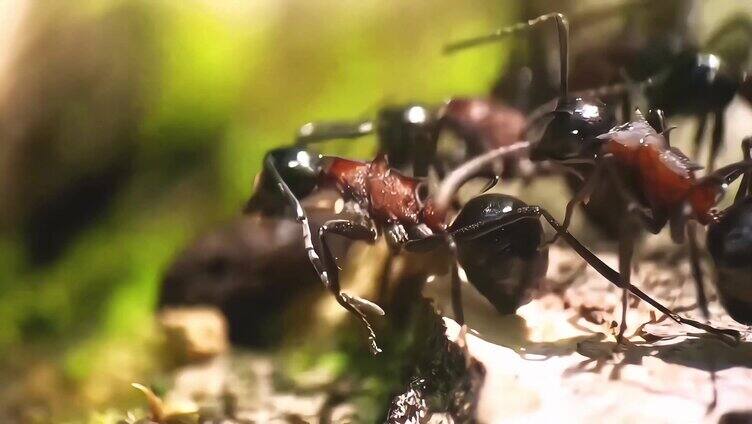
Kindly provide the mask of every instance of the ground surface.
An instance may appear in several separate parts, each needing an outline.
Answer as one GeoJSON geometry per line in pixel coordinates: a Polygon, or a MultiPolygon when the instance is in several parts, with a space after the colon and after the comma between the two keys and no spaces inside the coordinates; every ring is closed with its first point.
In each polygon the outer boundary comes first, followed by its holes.
{"type": "MultiPolygon", "coordinates": [[[[469,308],[469,325],[478,332],[467,336],[469,352],[486,366],[487,374],[478,407],[478,417],[483,422],[600,422],[716,422],[726,412],[752,409],[752,347],[748,328],[734,324],[715,302],[712,306],[713,324],[736,328],[744,332],[746,340],[734,348],[689,327],[681,326],[668,320],[646,325],[638,332],[639,325],[651,321],[651,308],[642,302],[630,309],[628,334],[641,333],[644,337],[634,335],[625,351],[613,355],[614,343],[608,324],[614,316],[613,307],[619,303],[619,293],[590,269],[583,270],[578,260],[565,251],[554,250],[549,277],[561,284],[567,281],[567,274],[576,275],[563,296],[547,295],[518,310],[518,319],[490,318],[482,301],[469,308]],[[717,407],[707,411],[714,395],[709,370],[717,369],[717,407]],[[570,302],[570,307],[564,308],[562,297],[570,302]]],[[[658,269],[653,262],[644,261],[635,282],[674,309],[690,309],[694,303],[691,282],[686,280],[689,271],[683,263],[658,269]]],[[[447,318],[450,337],[456,337],[460,327],[447,318]]],[[[693,309],[683,314],[698,318],[693,309]]]]}
{"type": "MultiPolygon", "coordinates": [[[[733,323],[715,299],[710,306],[714,325],[735,328],[743,332],[745,341],[733,347],[690,327],[678,325],[656,313],[646,303],[633,301],[629,311],[626,347],[615,352],[612,321],[620,315],[620,291],[612,286],[567,249],[555,246],[551,252],[548,279],[537,298],[521,308],[515,316],[500,316],[470,286],[464,289],[464,304],[470,332],[466,337],[469,354],[483,364],[485,372],[477,405],[477,417],[480,422],[628,422],[717,422],[724,413],[752,409],[752,346],[749,328],[733,323]],[[717,405],[709,410],[713,397],[710,369],[717,369],[717,405]]],[[[174,386],[164,399],[174,409],[190,410],[200,407],[211,416],[232,417],[241,422],[321,422],[322,410],[332,422],[364,422],[358,410],[345,396],[333,403],[331,377],[314,372],[302,378],[305,387],[280,386],[275,380],[275,362],[273,357],[234,350],[202,364],[185,367],[177,372],[174,386]]],[[[689,276],[689,269],[682,255],[658,239],[658,245],[646,246],[634,283],[666,305],[690,317],[699,318],[694,306],[694,293],[689,276]]],[[[447,284],[440,276],[426,285],[424,292],[439,311],[450,311],[447,284]]],[[[444,317],[448,338],[455,341],[460,327],[449,317],[444,317]]],[[[614,267],[615,258],[607,253],[599,254],[614,267]]],[[[443,414],[436,414],[430,422],[449,421],[443,414]]]]}

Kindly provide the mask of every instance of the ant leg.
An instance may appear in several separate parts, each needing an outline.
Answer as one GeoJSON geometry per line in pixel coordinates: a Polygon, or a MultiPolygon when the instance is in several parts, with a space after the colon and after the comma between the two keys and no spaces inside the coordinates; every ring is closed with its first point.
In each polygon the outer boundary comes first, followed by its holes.
{"type": "MultiPolygon", "coordinates": [[[[573,198],[566,204],[565,215],[563,223],[563,229],[568,230],[576,206],[587,201],[589,199],[593,192],[597,183],[601,182],[600,177],[605,161],[597,161],[595,168],[588,177],[587,176],[582,185],[573,198]]],[[[552,244],[558,240],[560,234],[557,232],[550,240],[544,243],[544,247],[552,244]]]]}
{"type": "Polygon", "coordinates": [[[460,326],[460,331],[457,338],[457,342],[460,347],[467,355],[467,340],[466,342],[467,327],[465,323],[464,312],[462,302],[462,285],[467,283],[464,270],[459,262],[456,243],[450,236],[448,239],[448,246],[453,258],[451,288],[451,295],[452,307],[455,319],[460,326]]]}
{"type": "MultiPolygon", "coordinates": [[[[639,202],[625,186],[623,181],[616,172],[614,166],[604,165],[607,179],[625,201],[627,205],[627,211],[637,216],[651,234],[658,234],[665,225],[667,218],[662,214],[652,211],[641,206],[639,202]]],[[[609,156],[601,160],[609,160],[609,156]]]]}
{"type": "Polygon", "coordinates": [[[709,320],[708,302],[704,287],[704,281],[700,261],[700,251],[697,240],[697,226],[695,222],[691,221],[687,221],[685,226],[687,235],[691,268],[696,288],[697,299],[699,307],[705,320],[709,320]]]}
{"type": "MultiPolygon", "coordinates": [[[[688,325],[716,335],[724,339],[731,338],[734,342],[738,342],[741,336],[738,331],[730,329],[719,329],[697,321],[682,317],[652,298],[634,285],[623,286],[620,274],[605,263],[567,231],[562,226],[549,212],[538,206],[527,206],[518,209],[513,213],[505,215],[495,220],[490,221],[471,227],[463,228],[452,233],[452,237],[456,240],[464,238],[470,239],[477,238],[510,224],[525,219],[544,217],[551,227],[561,234],[562,238],[591,266],[610,282],[618,287],[627,289],[631,294],[644,301],[677,323],[688,325]]],[[[436,238],[431,237],[431,242],[435,242],[436,238]]]]}
{"type": "Polygon", "coordinates": [[[569,25],[568,21],[564,15],[560,13],[549,13],[525,22],[518,23],[513,25],[498,29],[490,34],[445,45],[444,52],[448,54],[463,49],[501,40],[511,34],[524,30],[551,19],[555,19],[559,44],[560,72],[560,88],[561,94],[560,99],[565,100],[568,95],[568,80],[569,56],[568,52],[569,30],[569,25]]]}
{"type": "Polygon", "coordinates": [[[631,285],[630,281],[635,240],[635,236],[638,232],[630,223],[630,219],[625,219],[622,224],[619,239],[618,255],[619,263],[619,270],[621,282],[623,287],[622,300],[621,299],[622,307],[621,321],[617,338],[617,343],[620,344],[623,342],[623,337],[626,330],[626,318],[628,307],[628,295],[631,285]]]}
{"type": "Polygon", "coordinates": [[[303,145],[335,139],[355,139],[372,133],[374,129],[374,123],[368,119],[363,121],[347,122],[309,122],[300,127],[296,139],[296,144],[303,145]]]}
{"type": "Polygon", "coordinates": [[[573,249],[595,269],[603,276],[618,287],[627,289],[630,293],[649,304],[659,311],[663,313],[676,322],[694,327],[716,335],[720,337],[724,340],[729,338],[736,344],[740,339],[741,335],[738,331],[731,329],[721,329],[680,316],[661,304],[633,285],[626,286],[622,284],[620,275],[602,261],[568,232],[562,228],[560,224],[544,209],[537,207],[530,207],[538,209],[537,213],[543,216],[554,229],[558,232],[562,232],[562,236],[573,249]]]}
{"type": "Polygon", "coordinates": [[[421,131],[416,136],[414,142],[415,149],[413,155],[413,176],[417,178],[423,178],[428,177],[429,169],[432,165],[436,168],[438,162],[437,157],[438,130],[434,129],[426,132],[421,131]]]}
{"type": "Polygon", "coordinates": [[[278,172],[271,156],[267,155],[265,161],[265,165],[280,190],[292,207],[296,215],[296,219],[301,225],[303,233],[304,246],[311,263],[325,287],[335,293],[338,303],[353,313],[362,321],[369,333],[369,338],[372,352],[376,353],[380,351],[375,342],[375,336],[365,316],[360,308],[366,309],[383,316],[383,310],[373,303],[355,296],[351,296],[340,292],[337,267],[335,263],[323,236],[331,225],[336,229],[341,229],[349,236],[355,238],[359,236],[364,238],[368,237],[373,241],[377,235],[373,227],[360,226],[347,220],[348,225],[335,224],[331,221],[320,228],[319,234],[324,250],[325,263],[322,262],[313,243],[311,228],[306,214],[299,201],[278,172]],[[351,228],[351,231],[345,231],[345,227],[351,228]]]}
{"type": "Polygon", "coordinates": [[[464,326],[464,314],[462,306],[462,295],[461,291],[462,283],[466,281],[460,276],[465,274],[458,261],[457,247],[454,241],[450,238],[448,241],[448,247],[453,257],[452,276],[451,292],[452,306],[456,321],[462,326],[464,326]]]}
{"type": "Polygon", "coordinates": [[[621,107],[622,119],[625,123],[631,121],[632,113],[632,100],[627,91],[622,97],[621,107]]]}
{"type": "Polygon", "coordinates": [[[725,125],[724,110],[720,109],[715,112],[714,117],[714,125],[710,149],[709,153],[707,171],[711,172],[714,170],[716,159],[724,141],[725,125]]]}
{"type": "MultiPolygon", "coordinates": [[[[700,264],[700,254],[696,236],[697,232],[697,223],[690,221],[686,221],[686,229],[690,256],[690,260],[693,277],[696,287],[698,305],[701,311],[704,321],[709,322],[710,316],[708,308],[708,302],[704,288],[704,281],[700,264]]],[[[706,359],[710,366],[710,376],[712,387],[712,400],[708,407],[708,411],[713,410],[717,403],[718,394],[717,391],[717,378],[715,368],[715,360],[712,354],[706,351],[706,359]]]]}
{"type": "Polygon", "coordinates": [[[320,279],[326,288],[329,289],[330,284],[327,272],[322,263],[316,251],[313,241],[311,227],[307,215],[300,202],[283,179],[277,170],[271,155],[267,154],[265,161],[265,167],[269,172],[283,195],[291,206],[296,215],[296,219],[301,225],[303,233],[304,246],[310,261],[320,279]]]}
{"type": "Polygon", "coordinates": [[[377,345],[375,333],[362,309],[384,316],[383,310],[372,302],[342,292],[339,283],[339,270],[331,251],[326,236],[335,234],[354,240],[373,242],[377,239],[377,232],[373,227],[359,224],[349,220],[331,220],[324,223],[319,230],[319,237],[322,247],[322,255],[329,281],[329,288],[335,296],[339,304],[357,317],[366,329],[371,350],[375,354],[382,351],[377,345]]]}
{"type": "MultiPolygon", "coordinates": [[[[739,188],[734,199],[734,203],[738,203],[747,196],[752,195],[752,173],[748,169],[743,175],[739,188]]],[[[743,159],[744,161],[748,161],[752,160],[752,137],[747,137],[742,141],[743,159]]]]}
{"type": "Polygon", "coordinates": [[[703,142],[703,137],[706,129],[708,118],[708,114],[701,114],[697,116],[698,125],[693,142],[693,151],[692,155],[695,159],[698,157],[700,148],[703,142]]]}

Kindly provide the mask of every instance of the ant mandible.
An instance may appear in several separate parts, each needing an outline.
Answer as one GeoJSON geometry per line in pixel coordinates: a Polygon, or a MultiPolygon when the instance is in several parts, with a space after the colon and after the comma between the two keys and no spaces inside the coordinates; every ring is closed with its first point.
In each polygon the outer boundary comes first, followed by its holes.
{"type": "MultiPolygon", "coordinates": [[[[315,155],[308,158],[310,184],[318,187],[334,186],[344,198],[354,204],[360,218],[352,220],[337,219],[326,222],[317,234],[321,244],[320,251],[315,247],[306,214],[297,198],[277,169],[278,160],[272,151],[264,159],[264,170],[273,180],[292,208],[303,229],[304,244],[310,260],[324,285],[335,295],[338,303],[358,318],[368,333],[371,351],[377,354],[380,350],[366,313],[385,314],[379,306],[367,300],[341,292],[339,282],[338,267],[328,245],[327,237],[334,234],[373,244],[382,233],[393,248],[416,252],[432,250],[440,246],[447,246],[452,254],[452,304],[458,322],[463,326],[460,285],[464,274],[502,312],[513,312],[528,295],[533,284],[545,274],[547,250],[541,244],[542,229],[538,220],[542,216],[570,246],[592,266],[612,283],[627,290],[677,321],[708,331],[735,336],[736,332],[715,328],[677,315],[635,287],[624,285],[619,274],[604,263],[566,231],[548,212],[537,206],[531,206],[513,197],[500,194],[487,194],[473,198],[460,210],[456,219],[447,226],[445,209],[438,208],[434,200],[423,196],[420,189],[421,181],[401,174],[388,166],[385,155],[379,155],[371,162],[361,162],[340,158],[315,155]],[[528,270],[515,278],[504,265],[487,267],[483,261],[468,260],[468,253],[478,247],[477,243],[485,243],[484,249],[493,261],[506,262],[513,258],[523,259],[528,270]]],[[[476,174],[493,159],[525,150],[529,143],[523,142],[499,148],[473,159],[448,175],[448,185],[452,186],[459,180],[465,181],[468,174],[476,174]]]]}

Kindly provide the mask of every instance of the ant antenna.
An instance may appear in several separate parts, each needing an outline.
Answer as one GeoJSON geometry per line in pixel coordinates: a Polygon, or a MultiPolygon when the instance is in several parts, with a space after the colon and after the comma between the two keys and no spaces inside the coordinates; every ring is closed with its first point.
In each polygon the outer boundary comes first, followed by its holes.
{"type": "Polygon", "coordinates": [[[448,174],[441,184],[437,192],[434,202],[437,211],[445,211],[454,195],[465,182],[476,175],[487,166],[491,162],[505,156],[526,150],[531,144],[527,141],[520,141],[510,145],[497,148],[474,158],[466,162],[448,174]]]}
{"type": "Polygon", "coordinates": [[[567,99],[568,93],[568,67],[569,57],[568,52],[569,26],[567,18],[561,13],[556,12],[542,15],[534,19],[498,29],[490,34],[478,37],[460,41],[446,45],[444,51],[447,55],[463,49],[477,46],[491,42],[499,41],[507,36],[527,29],[550,19],[556,20],[559,43],[560,65],[560,80],[561,100],[567,99]]]}

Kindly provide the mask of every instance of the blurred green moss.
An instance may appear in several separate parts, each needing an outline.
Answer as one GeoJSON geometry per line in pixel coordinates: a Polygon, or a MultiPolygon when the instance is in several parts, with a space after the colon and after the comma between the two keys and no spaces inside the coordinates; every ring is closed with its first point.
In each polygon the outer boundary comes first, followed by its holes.
{"type": "MultiPolygon", "coordinates": [[[[101,374],[104,367],[113,365],[113,358],[145,364],[121,367],[116,378],[123,381],[154,369],[147,349],[153,337],[151,326],[161,273],[178,250],[201,232],[237,215],[250,190],[265,150],[291,141],[297,127],[312,119],[359,118],[374,113],[381,104],[412,101],[437,102],[453,94],[484,94],[505,62],[503,45],[450,57],[441,55],[441,45],[449,40],[481,32],[514,20],[515,10],[508,2],[474,0],[461,4],[449,1],[387,2],[276,2],[103,0],[85,2],[47,14],[31,13],[29,26],[43,26],[61,20],[73,25],[128,25],[127,40],[115,40],[111,53],[130,63],[138,61],[137,74],[123,80],[136,85],[132,101],[136,103],[132,126],[119,142],[134,146],[134,155],[114,160],[128,160],[130,173],[124,185],[118,187],[105,215],[90,222],[70,240],[56,261],[38,267],[30,262],[18,230],[0,234],[0,357],[8,368],[23,366],[26,352],[30,363],[49,355],[75,390],[65,396],[78,396],[81,387],[104,387],[114,376],[101,374]]],[[[97,131],[97,122],[86,122],[98,109],[86,99],[71,98],[62,113],[82,125],[70,127],[67,138],[86,137],[91,144],[114,136],[97,131]]],[[[366,158],[373,152],[375,141],[334,143],[321,146],[327,153],[366,158]]],[[[82,38],[76,60],[87,60],[87,40],[82,38]]],[[[30,93],[34,95],[74,95],[75,89],[56,93],[30,93]]],[[[340,370],[341,357],[327,365],[340,370]]],[[[24,53],[33,57],[39,45],[24,53]]],[[[115,112],[120,98],[112,98],[115,112]]]]}

